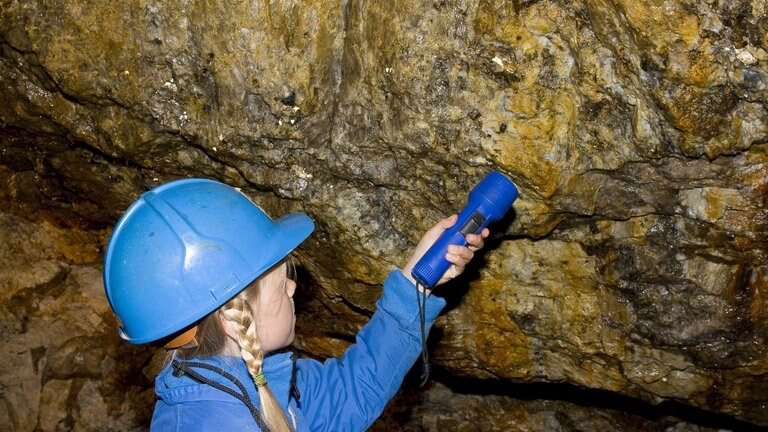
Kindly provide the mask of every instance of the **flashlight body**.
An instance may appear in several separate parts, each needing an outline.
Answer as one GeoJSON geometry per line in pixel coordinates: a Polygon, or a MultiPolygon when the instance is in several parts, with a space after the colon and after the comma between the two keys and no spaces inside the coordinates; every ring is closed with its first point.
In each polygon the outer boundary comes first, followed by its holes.
{"type": "Polygon", "coordinates": [[[433,288],[451,265],[445,258],[449,244],[467,246],[466,234],[479,234],[488,224],[500,220],[507,212],[519,194],[517,187],[504,175],[496,171],[491,171],[469,192],[466,206],[459,212],[457,222],[451,227],[444,231],[438,239],[412,269],[412,275],[417,282],[427,289],[433,288]]]}

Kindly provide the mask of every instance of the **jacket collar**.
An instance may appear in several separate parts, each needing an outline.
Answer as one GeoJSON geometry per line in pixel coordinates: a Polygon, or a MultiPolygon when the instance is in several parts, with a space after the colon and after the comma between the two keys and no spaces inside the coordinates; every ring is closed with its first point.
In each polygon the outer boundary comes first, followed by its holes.
{"type": "MultiPolygon", "coordinates": [[[[169,404],[176,404],[190,401],[211,400],[232,400],[234,397],[209,385],[201,383],[186,375],[175,376],[173,367],[169,364],[160,373],[155,382],[156,393],[163,401],[169,404]]],[[[291,358],[292,353],[279,353],[269,355],[264,359],[263,368],[270,389],[282,407],[286,408],[289,403],[293,362],[291,358]]],[[[215,356],[208,358],[200,359],[196,358],[191,360],[222,369],[231,374],[243,384],[247,391],[249,397],[258,408],[259,400],[257,390],[242,358],[231,356],[215,356]]],[[[216,372],[199,368],[198,372],[207,378],[237,390],[236,386],[230,381],[216,372]]]]}

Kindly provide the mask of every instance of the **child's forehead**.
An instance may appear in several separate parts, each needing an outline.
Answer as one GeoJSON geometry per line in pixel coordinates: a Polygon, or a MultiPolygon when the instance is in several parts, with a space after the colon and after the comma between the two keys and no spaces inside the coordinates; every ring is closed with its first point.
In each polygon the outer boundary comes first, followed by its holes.
{"type": "Polygon", "coordinates": [[[271,291],[278,292],[285,289],[285,281],[287,277],[287,264],[285,259],[271,268],[266,272],[255,280],[246,288],[249,298],[253,298],[270,293],[271,291]]]}

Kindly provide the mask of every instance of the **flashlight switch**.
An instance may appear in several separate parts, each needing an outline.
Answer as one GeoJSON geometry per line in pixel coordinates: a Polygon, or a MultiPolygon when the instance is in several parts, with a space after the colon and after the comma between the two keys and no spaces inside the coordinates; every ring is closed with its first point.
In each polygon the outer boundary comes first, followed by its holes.
{"type": "Polygon", "coordinates": [[[486,219],[480,212],[476,211],[466,222],[459,231],[462,235],[466,236],[468,234],[476,234],[479,228],[482,226],[486,219]]]}

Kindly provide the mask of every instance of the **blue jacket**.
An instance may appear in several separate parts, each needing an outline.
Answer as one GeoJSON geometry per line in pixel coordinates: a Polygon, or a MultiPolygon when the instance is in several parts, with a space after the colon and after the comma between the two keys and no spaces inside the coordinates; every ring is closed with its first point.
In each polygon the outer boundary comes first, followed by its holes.
{"type": "MultiPolygon", "coordinates": [[[[341,358],[329,359],[322,363],[311,359],[296,360],[295,384],[301,394],[299,400],[291,396],[291,379],[294,373],[294,365],[290,353],[273,354],[265,358],[263,369],[271,390],[279,401],[296,431],[361,431],[367,429],[378,417],[399,388],[405,375],[419,356],[422,347],[415,286],[399,270],[391,272],[385,282],[382,296],[377,303],[377,311],[357,335],[355,344],[349,347],[341,358]]],[[[151,431],[260,431],[246,405],[235,397],[208,384],[202,384],[185,374],[176,377],[170,365],[163,369],[156,379],[155,389],[159,399],[156,404],[151,427],[151,431]]],[[[238,357],[217,356],[212,358],[194,360],[224,369],[243,383],[251,400],[258,407],[259,401],[257,392],[243,360],[238,357]]],[[[426,329],[429,330],[445,304],[444,299],[430,295],[426,303],[426,329]]],[[[236,391],[232,382],[217,374],[204,369],[195,371],[236,391]]]]}

